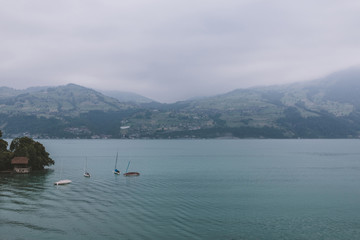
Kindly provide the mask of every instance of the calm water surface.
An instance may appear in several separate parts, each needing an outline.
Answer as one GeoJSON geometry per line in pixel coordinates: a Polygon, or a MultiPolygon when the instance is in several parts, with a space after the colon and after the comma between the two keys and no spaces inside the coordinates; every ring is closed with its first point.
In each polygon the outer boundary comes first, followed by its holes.
{"type": "Polygon", "coordinates": [[[360,239],[360,140],[128,140],[40,140],[57,164],[44,173],[34,173],[27,175],[0,175],[0,239],[250,239],[360,239]],[[118,168],[123,172],[131,159],[130,171],[137,171],[142,174],[138,177],[115,176],[112,172],[114,168],[116,152],[119,153],[118,168]],[[64,186],[52,185],[60,179],[72,179],[72,184],[64,186]],[[86,157],[91,178],[82,177],[86,157]]]}

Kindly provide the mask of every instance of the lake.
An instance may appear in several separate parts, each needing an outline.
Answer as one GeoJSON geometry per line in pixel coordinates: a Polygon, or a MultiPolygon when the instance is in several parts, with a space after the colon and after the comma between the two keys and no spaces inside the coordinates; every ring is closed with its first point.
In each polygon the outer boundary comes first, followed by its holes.
{"type": "Polygon", "coordinates": [[[0,174],[0,236],[1,240],[16,239],[230,239],[267,239],[360,239],[360,140],[296,140],[40,140],[57,164],[45,172],[22,175],[0,174]],[[117,151],[119,155],[117,167],[124,172],[131,160],[129,171],[137,171],[142,174],[138,177],[127,177],[113,174],[117,151]],[[71,185],[53,186],[59,179],[72,179],[71,185]],[[86,158],[91,178],[82,177],[86,158]]]}

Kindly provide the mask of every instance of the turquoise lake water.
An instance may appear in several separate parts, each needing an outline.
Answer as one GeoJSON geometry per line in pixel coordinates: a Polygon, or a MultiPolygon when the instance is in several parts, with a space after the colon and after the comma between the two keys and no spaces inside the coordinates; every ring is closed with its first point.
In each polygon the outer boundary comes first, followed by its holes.
{"type": "Polygon", "coordinates": [[[26,175],[0,174],[0,239],[170,239],[298,239],[360,239],[360,140],[40,140],[57,164],[44,173],[33,173],[26,175]],[[117,152],[119,153],[118,168],[123,172],[131,159],[129,171],[137,171],[142,174],[138,177],[115,176],[113,172],[117,152]],[[72,179],[71,185],[53,186],[60,179],[72,179]],[[82,177],[86,157],[91,178],[82,177]]]}

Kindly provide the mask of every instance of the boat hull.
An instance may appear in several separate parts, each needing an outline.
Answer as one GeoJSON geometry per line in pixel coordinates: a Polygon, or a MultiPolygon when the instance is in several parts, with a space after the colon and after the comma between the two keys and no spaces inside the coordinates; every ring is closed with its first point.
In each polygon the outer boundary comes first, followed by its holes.
{"type": "Polygon", "coordinates": [[[129,172],[125,173],[122,175],[130,177],[131,176],[138,176],[141,174],[138,172],[129,172]]]}
{"type": "Polygon", "coordinates": [[[61,180],[59,181],[54,183],[54,185],[64,185],[68,184],[72,182],[71,180],[61,180]]]}

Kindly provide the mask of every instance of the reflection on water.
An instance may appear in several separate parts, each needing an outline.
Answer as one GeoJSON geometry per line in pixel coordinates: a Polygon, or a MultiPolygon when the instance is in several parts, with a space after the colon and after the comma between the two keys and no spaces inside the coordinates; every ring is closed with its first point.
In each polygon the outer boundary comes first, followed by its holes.
{"type": "Polygon", "coordinates": [[[47,179],[50,174],[53,174],[54,170],[52,169],[48,169],[41,171],[35,171],[29,174],[0,174],[0,188],[1,192],[0,193],[2,197],[7,198],[8,196],[4,193],[10,194],[11,198],[11,201],[17,201],[16,199],[20,199],[25,198],[29,200],[36,201],[42,196],[42,192],[46,190],[47,179]],[[16,198],[14,200],[14,195],[16,198]]]}
{"type": "Polygon", "coordinates": [[[357,141],[335,140],[331,141],[323,140],[259,140],[165,141],[75,140],[43,140],[44,144],[57,164],[48,171],[21,175],[0,174],[0,239],[273,239],[357,239],[360,235],[360,218],[357,213],[360,209],[360,151],[357,141]],[[119,152],[118,168],[123,172],[131,159],[131,171],[139,171],[141,176],[130,178],[113,174],[116,152],[119,152]],[[54,187],[54,182],[62,179],[72,179],[72,184],[54,187]],[[88,159],[87,165],[92,178],[83,178],[84,158],[88,159]]]}
{"type": "MultiPolygon", "coordinates": [[[[35,171],[29,174],[0,174],[0,210],[1,214],[0,223],[2,230],[2,236],[8,236],[4,239],[11,239],[11,237],[3,233],[7,232],[17,236],[16,232],[20,230],[23,231],[27,229],[32,231],[35,230],[41,232],[52,230],[46,225],[38,224],[35,220],[39,215],[39,209],[52,207],[49,205],[45,205],[41,202],[46,199],[47,193],[46,193],[49,175],[53,174],[54,170],[52,169],[47,169],[43,171],[35,171]]],[[[24,234],[25,239],[28,238],[24,234]]]]}

